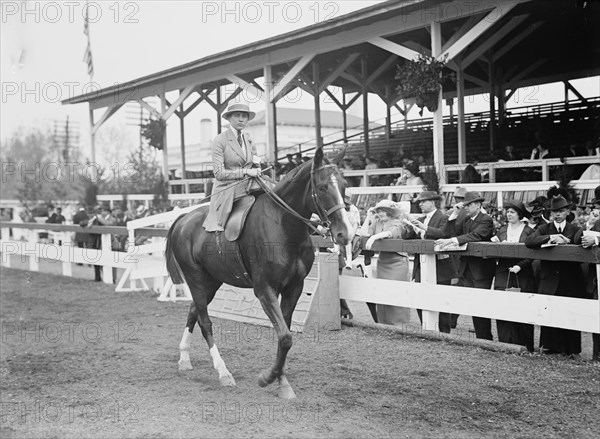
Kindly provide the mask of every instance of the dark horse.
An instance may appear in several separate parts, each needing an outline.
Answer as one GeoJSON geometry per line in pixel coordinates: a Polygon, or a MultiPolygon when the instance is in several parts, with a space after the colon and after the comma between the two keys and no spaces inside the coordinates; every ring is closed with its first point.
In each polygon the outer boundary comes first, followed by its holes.
{"type": "Polygon", "coordinates": [[[225,365],[214,342],[211,322],[207,308],[221,285],[225,283],[238,287],[253,289],[278,336],[278,348],[275,363],[259,375],[258,384],[263,387],[278,379],[280,397],[289,399],[296,396],[285,376],[286,356],[293,343],[290,328],[293,312],[303,290],[304,280],[311,269],[314,259],[314,251],[309,233],[308,220],[312,213],[317,213],[323,221],[330,222],[332,235],[336,243],[343,245],[347,243],[350,226],[343,202],[344,180],[336,167],[344,152],[329,163],[319,148],[314,158],[291,171],[272,191],[289,207],[285,208],[266,193],[259,195],[246,220],[244,228],[237,242],[228,242],[219,234],[206,232],[202,225],[209,209],[203,207],[179,217],[169,229],[165,254],[168,271],[174,284],[188,283],[193,299],[180,347],[179,370],[192,369],[189,355],[191,334],[197,321],[208,344],[214,367],[218,372],[221,386],[235,386],[235,381],[225,365]],[[245,268],[248,276],[239,276],[241,266],[245,268]],[[277,298],[281,294],[281,305],[277,298]]]}

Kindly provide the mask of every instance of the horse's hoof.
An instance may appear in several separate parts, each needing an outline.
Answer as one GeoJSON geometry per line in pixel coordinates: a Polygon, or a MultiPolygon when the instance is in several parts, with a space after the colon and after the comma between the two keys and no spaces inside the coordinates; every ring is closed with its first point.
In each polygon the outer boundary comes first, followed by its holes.
{"type": "Polygon", "coordinates": [[[179,360],[178,363],[178,367],[179,371],[192,370],[193,370],[193,367],[190,360],[185,361],[179,360]]]}
{"type": "Polygon", "coordinates": [[[259,374],[258,381],[258,385],[262,388],[263,388],[272,383],[273,380],[269,381],[267,377],[268,376],[268,372],[263,372],[259,374]]]}
{"type": "Polygon", "coordinates": [[[231,387],[236,386],[236,383],[232,375],[230,374],[228,375],[226,375],[219,378],[220,384],[221,386],[226,387],[231,387]]]}
{"type": "Polygon", "coordinates": [[[292,386],[284,386],[286,387],[281,387],[278,392],[278,397],[282,399],[295,399],[296,397],[295,393],[291,387],[292,386]]]}

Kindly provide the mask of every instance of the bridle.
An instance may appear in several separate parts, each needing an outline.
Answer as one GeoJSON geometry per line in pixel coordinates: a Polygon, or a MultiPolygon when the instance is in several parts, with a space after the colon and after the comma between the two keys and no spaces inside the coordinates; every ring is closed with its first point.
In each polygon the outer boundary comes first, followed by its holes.
{"type": "MultiPolygon", "coordinates": [[[[337,204],[326,210],[322,205],[317,194],[315,180],[314,160],[311,165],[309,184],[310,197],[316,208],[316,213],[320,220],[322,226],[329,228],[331,224],[329,220],[329,215],[345,207],[344,203],[337,204]]],[[[316,233],[321,233],[309,219],[305,218],[297,212],[282,199],[261,179],[256,179],[265,192],[273,201],[287,212],[305,224],[316,233]]],[[[329,164],[321,167],[320,169],[331,167],[335,167],[335,165],[329,164]]]]}
{"type": "MultiPolygon", "coordinates": [[[[326,210],[323,208],[316,192],[315,181],[315,177],[314,160],[311,164],[310,179],[310,195],[312,200],[315,205],[318,215],[323,225],[328,228],[330,227],[331,223],[329,220],[329,215],[341,209],[345,209],[345,205],[343,203],[337,204],[326,210]]],[[[336,165],[328,164],[321,167],[320,169],[324,169],[334,167],[336,165]]]]}

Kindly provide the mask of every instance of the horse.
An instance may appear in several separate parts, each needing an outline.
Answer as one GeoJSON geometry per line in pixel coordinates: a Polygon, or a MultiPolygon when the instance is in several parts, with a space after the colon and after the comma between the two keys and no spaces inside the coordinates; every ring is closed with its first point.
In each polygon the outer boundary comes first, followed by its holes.
{"type": "Polygon", "coordinates": [[[192,370],[189,354],[191,337],[195,323],[199,326],[206,342],[222,386],[235,386],[235,381],[220,355],[213,338],[212,325],[207,308],[220,286],[224,283],[243,288],[252,288],[262,307],[275,329],[278,339],[278,347],[274,365],[259,373],[258,386],[264,387],[278,380],[278,396],[287,400],[297,397],[285,376],[287,354],[292,345],[291,323],[294,310],[303,290],[304,280],[311,269],[315,256],[309,232],[311,214],[315,213],[329,226],[333,240],[341,246],[347,244],[351,227],[343,201],[345,182],[337,167],[345,151],[329,162],[319,147],[312,159],[289,172],[271,191],[267,188],[258,197],[247,215],[244,227],[236,242],[230,242],[222,238],[220,232],[207,232],[202,226],[208,211],[208,207],[202,207],[181,216],[173,223],[168,232],[165,254],[167,269],[174,284],[187,283],[193,298],[180,345],[179,370],[192,370]],[[245,268],[244,275],[239,275],[241,267],[245,268]]]}

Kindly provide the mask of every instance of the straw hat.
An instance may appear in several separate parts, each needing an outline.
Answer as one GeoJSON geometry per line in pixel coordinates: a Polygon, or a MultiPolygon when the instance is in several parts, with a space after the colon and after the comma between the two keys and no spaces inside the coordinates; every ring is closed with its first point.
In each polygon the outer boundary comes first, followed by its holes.
{"type": "Polygon", "coordinates": [[[225,111],[222,115],[223,118],[228,120],[232,113],[237,112],[243,112],[248,114],[249,120],[249,121],[255,118],[255,112],[251,111],[248,105],[239,103],[238,104],[234,104],[230,105],[226,112],[225,111]]]}
{"type": "Polygon", "coordinates": [[[402,214],[402,210],[397,205],[397,204],[390,200],[384,199],[378,202],[374,207],[375,211],[380,210],[387,212],[389,216],[393,217],[397,217],[402,214]]]}

